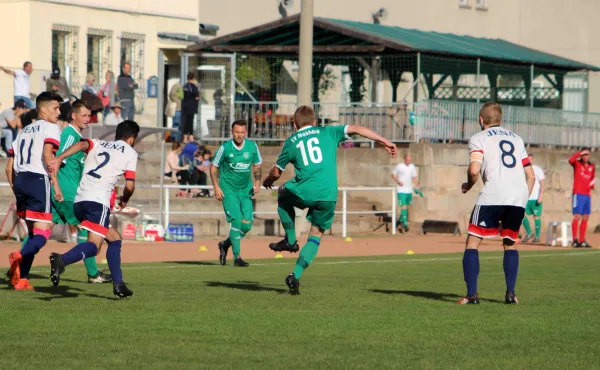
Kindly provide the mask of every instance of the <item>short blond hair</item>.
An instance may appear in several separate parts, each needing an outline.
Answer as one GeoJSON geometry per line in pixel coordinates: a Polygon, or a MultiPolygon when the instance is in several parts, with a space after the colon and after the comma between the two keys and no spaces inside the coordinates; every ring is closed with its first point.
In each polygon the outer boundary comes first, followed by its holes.
{"type": "Polygon", "coordinates": [[[480,110],[479,116],[483,119],[483,124],[489,125],[490,124],[500,124],[502,121],[502,109],[500,105],[492,102],[489,102],[484,104],[480,110]]]}

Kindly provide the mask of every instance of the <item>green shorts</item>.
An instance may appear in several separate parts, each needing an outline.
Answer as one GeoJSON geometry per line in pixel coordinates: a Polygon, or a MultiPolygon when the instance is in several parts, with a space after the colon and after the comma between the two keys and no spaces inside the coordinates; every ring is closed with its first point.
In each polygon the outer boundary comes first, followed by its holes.
{"type": "Polygon", "coordinates": [[[230,223],[234,220],[240,220],[253,221],[253,204],[252,200],[248,194],[240,194],[233,192],[224,192],[224,198],[222,202],[227,222],[230,223]]]}
{"type": "Polygon", "coordinates": [[[291,211],[295,207],[303,210],[308,208],[307,218],[310,223],[324,231],[330,229],[335,215],[336,201],[311,201],[303,200],[294,194],[284,188],[279,195],[278,199],[279,207],[291,211]]]}
{"type": "Polygon", "coordinates": [[[413,194],[411,193],[397,193],[398,205],[398,206],[402,207],[403,206],[410,206],[412,202],[413,194]]]}
{"type": "Polygon", "coordinates": [[[525,211],[526,215],[532,215],[536,217],[541,217],[542,213],[542,204],[538,204],[536,200],[529,200],[527,203],[525,211]]]}
{"type": "Polygon", "coordinates": [[[73,207],[73,201],[67,201],[59,202],[53,199],[52,200],[52,222],[55,224],[68,224],[74,226],[80,225],[80,221],[75,217],[73,207]]]}

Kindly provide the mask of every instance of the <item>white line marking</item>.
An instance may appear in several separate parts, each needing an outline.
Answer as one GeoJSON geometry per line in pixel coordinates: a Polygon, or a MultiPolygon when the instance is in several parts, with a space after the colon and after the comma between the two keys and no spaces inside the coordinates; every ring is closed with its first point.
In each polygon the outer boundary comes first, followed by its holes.
{"type": "MultiPolygon", "coordinates": [[[[315,262],[319,265],[332,265],[355,264],[383,263],[428,262],[461,261],[463,257],[444,257],[440,258],[405,259],[379,260],[367,260],[345,261],[335,261],[315,262]]],[[[189,268],[219,267],[220,266],[215,260],[214,265],[193,264],[196,262],[213,262],[211,261],[192,261],[187,264],[181,264],[162,266],[138,266],[124,267],[128,270],[164,269],[189,268]]],[[[534,254],[520,255],[520,258],[554,257],[571,256],[580,256],[585,255],[600,254],[600,251],[592,251],[588,252],[580,252],[560,253],[556,252],[548,254],[534,254]]],[[[251,266],[282,266],[290,264],[294,262],[291,259],[289,263],[252,263],[251,266]]],[[[479,260],[496,260],[503,259],[503,256],[496,256],[492,257],[480,257],[479,260]]],[[[30,271],[37,273],[47,271],[47,268],[43,270],[35,269],[30,271]]],[[[165,263],[169,263],[173,264],[175,262],[147,262],[152,264],[165,263]]]]}

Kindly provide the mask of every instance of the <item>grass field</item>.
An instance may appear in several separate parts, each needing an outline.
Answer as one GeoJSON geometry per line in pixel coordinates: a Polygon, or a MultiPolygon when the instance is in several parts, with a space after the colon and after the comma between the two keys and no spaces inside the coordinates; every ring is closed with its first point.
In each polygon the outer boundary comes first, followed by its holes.
{"type": "Polygon", "coordinates": [[[504,283],[501,252],[481,253],[480,293],[483,299],[479,306],[460,306],[453,304],[464,292],[460,254],[317,259],[303,277],[300,296],[286,296],[283,281],[294,260],[258,260],[248,269],[218,266],[208,262],[193,262],[124,265],[125,277],[135,294],[132,299],[121,301],[113,299],[111,286],[90,285],[81,281],[85,273],[81,264],[66,271],[60,288],[51,288],[47,268],[35,267],[34,292],[0,291],[1,330],[3,338],[0,342],[0,368],[262,368],[599,368],[600,353],[598,349],[600,297],[600,252],[596,251],[523,252],[517,289],[520,305],[503,305],[504,283]]]}

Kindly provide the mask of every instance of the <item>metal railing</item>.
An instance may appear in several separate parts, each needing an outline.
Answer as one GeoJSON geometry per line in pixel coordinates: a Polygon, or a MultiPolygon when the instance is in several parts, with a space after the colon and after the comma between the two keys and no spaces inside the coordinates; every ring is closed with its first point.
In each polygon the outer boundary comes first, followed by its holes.
{"type": "MultiPolygon", "coordinates": [[[[583,146],[596,147],[600,145],[599,129],[600,125],[600,114],[572,112],[553,109],[546,109],[511,106],[502,106],[503,112],[503,126],[521,136],[526,144],[571,147],[579,147],[583,146]]],[[[482,104],[463,102],[441,101],[425,101],[414,104],[414,141],[445,142],[467,142],[472,135],[480,132],[479,117],[479,110],[482,104]]]]}
{"type": "MultiPolygon", "coordinates": [[[[391,213],[392,225],[392,234],[396,235],[396,208],[397,196],[395,187],[341,187],[337,190],[342,193],[342,209],[335,211],[335,215],[342,215],[342,236],[345,237],[349,234],[347,228],[348,215],[374,215],[387,213],[391,213]],[[392,193],[391,200],[391,210],[354,211],[348,210],[348,192],[378,192],[380,191],[387,191],[392,193]]],[[[213,186],[199,186],[167,185],[162,186],[151,184],[143,185],[137,184],[136,189],[159,189],[164,193],[163,202],[160,206],[159,212],[142,212],[148,215],[158,215],[162,226],[166,229],[170,222],[170,215],[196,215],[219,216],[224,216],[224,211],[171,211],[169,189],[181,189],[214,190],[213,186]]],[[[276,211],[269,212],[255,211],[253,215],[278,215],[276,211]]],[[[271,189],[261,188],[261,191],[277,191],[278,187],[271,189]]],[[[8,182],[2,182],[0,187],[9,187],[8,182]]],[[[130,203],[135,202],[135,195],[130,203]]],[[[1,217],[7,213],[0,213],[1,217]]]]}
{"type": "MultiPolygon", "coordinates": [[[[348,215],[373,215],[387,213],[391,213],[392,223],[392,234],[396,235],[396,213],[397,191],[396,187],[341,187],[337,190],[342,193],[342,201],[341,210],[336,210],[335,214],[342,216],[342,236],[346,237],[348,233],[347,227],[348,215]],[[348,192],[378,192],[380,191],[386,191],[391,193],[391,209],[387,210],[354,211],[348,210],[348,192]]],[[[179,189],[214,190],[212,185],[202,186],[163,185],[162,190],[160,184],[153,185],[135,185],[139,189],[158,189],[164,193],[163,202],[160,206],[160,212],[143,212],[146,214],[159,216],[161,224],[166,228],[169,224],[171,215],[193,215],[224,216],[223,211],[171,211],[169,189],[179,189]]],[[[259,211],[255,211],[253,215],[278,215],[276,211],[269,212],[259,211]]],[[[277,186],[272,189],[261,188],[261,191],[277,191],[277,186]]]]}
{"type": "MultiPolygon", "coordinates": [[[[466,142],[473,135],[480,131],[479,120],[480,103],[437,100],[428,100],[413,104],[404,103],[384,104],[352,104],[331,102],[323,103],[313,103],[319,125],[324,126],[329,125],[360,124],[395,142],[466,142]]],[[[523,107],[507,105],[503,107],[503,125],[521,136],[527,144],[572,147],[588,146],[593,147],[600,147],[600,114],[574,112],[552,109],[523,107]]],[[[293,114],[297,106],[295,102],[235,102],[234,113],[235,119],[246,119],[249,123],[249,137],[258,141],[283,141],[294,132],[293,114]]],[[[209,130],[208,135],[203,135],[203,139],[228,139],[229,124],[221,120],[208,121],[209,130]]]]}
{"type": "MultiPolygon", "coordinates": [[[[396,142],[408,142],[413,139],[412,128],[409,123],[410,106],[406,103],[399,103],[382,105],[328,102],[313,104],[319,126],[351,124],[360,124],[396,142]]],[[[256,101],[234,102],[234,119],[246,119],[249,124],[249,137],[255,140],[269,142],[269,141],[282,142],[295,132],[293,120],[293,115],[297,107],[295,102],[256,101]]],[[[230,127],[226,116],[215,111],[214,117],[221,117],[225,119],[206,119],[207,131],[199,133],[204,140],[221,140],[228,139],[230,127]]],[[[368,142],[359,138],[356,142],[368,142]]]]}

